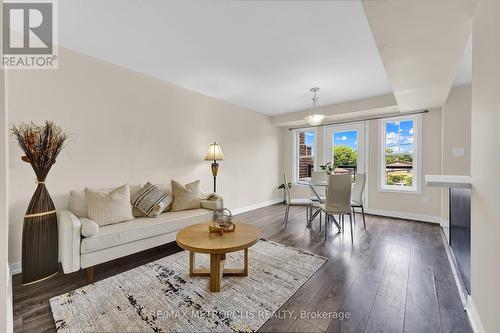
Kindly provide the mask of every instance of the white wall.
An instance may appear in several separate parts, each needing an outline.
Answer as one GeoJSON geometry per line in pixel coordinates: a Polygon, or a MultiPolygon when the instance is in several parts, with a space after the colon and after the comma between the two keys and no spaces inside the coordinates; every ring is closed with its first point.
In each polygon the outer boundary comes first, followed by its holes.
{"type": "Polygon", "coordinates": [[[8,203],[8,138],[7,123],[8,125],[7,111],[5,107],[4,82],[4,71],[0,69],[0,332],[9,331],[9,327],[12,323],[11,312],[11,304],[12,300],[11,291],[11,283],[8,258],[8,244],[9,226],[8,203]]]}
{"type": "Polygon", "coordinates": [[[472,75],[471,158],[472,198],[471,245],[472,249],[471,260],[472,299],[486,332],[500,332],[500,266],[499,262],[500,252],[500,178],[496,175],[500,169],[499,143],[500,113],[500,2],[496,0],[480,0],[474,19],[473,38],[473,71],[472,75]]]}
{"type": "Polygon", "coordinates": [[[471,143],[471,85],[466,85],[452,88],[446,102],[443,107],[442,121],[443,133],[443,170],[444,174],[459,175],[470,175],[471,151],[470,147],[471,143]],[[453,156],[453,148],[464,148],[464,156],[453,156]]]}
{"type": "MultiPolygon", "coordinates": [[[[71,136],[65,150],[58,159],[47,179],[47,187],[58,209],[66,208],[69,190],[87,186],[96,187],[118,186],[124,183],[169,182],[171,178],[186,181],[201,179],[204,190],[211,191],[213,185],[209,162],[203,161],[210,143],[215,140],[220,143],[226,160],[220,162],[218,192],[224,196],[226,206],[233,209],[275,200],[280,194],[276,189],[279,182],[280,158],[280,130],[271,124],[268,117],[246,109],[65,49],[60,49],[58,70],[46,71],[13,71],[8,73],[10,122],[53,120],[71,136]]],[[[34,176],[30,166],[20,160],[21,152],[11,140],[10,165],[10,228],[9,255],[11,263],[20,261],[22,218],[35,187],[34,176]]]]}
{"type": "MultiPolygon", "coordinates": [[[[8,207],[8,150],[7,127],[8,121],[5,97],[4,70],[0,68],[0,332],[12,332],[12,302],[11,281],[8,266],[8,240],[9,230],[8,207]]],[[[3,54],[2,49],[2,36],[0,36],[0,54],[3,54]]],[[[2,1],[0,1],[0,17],[2,17],[2,10],[3,6],[2,1]]]]}
{"type": "MultiPolygon", "coordinates": [[[[467,85],[452,88],[446,102],[443,106],[442,111],[442,167],[441,174],[452,175],[470,175],[471,161],[471,85],[467,85]],[[464,148],[464,156],[454,156],[452,150],[456,148],[464,148]]],[[[448,201],[448,189],[442,189],[442,199],[441,218],[444,224],[447,225],[449,212],[448,201]]]]}

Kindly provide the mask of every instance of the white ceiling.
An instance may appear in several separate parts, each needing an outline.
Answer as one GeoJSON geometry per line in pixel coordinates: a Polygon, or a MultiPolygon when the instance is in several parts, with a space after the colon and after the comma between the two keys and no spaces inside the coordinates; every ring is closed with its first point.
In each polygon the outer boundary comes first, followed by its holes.
{"type": "Polygon", "coordinates": [[[311,105],[309,89],[314,86],[321,86],[320,103],[324,105],[391,93],[391,89],[360,1],[197,1],[185,0],[175,1],[59,0],[59,19],[60,45],[201,93],[270,115],[275,115],[305,109],[311,105]]]}
{"type": "Polygon", "coordinates": [[[412,1],[387,0],[383,1],[363,1],[365,12],[389,79],[398,105],[401,111],[409,111],[442,106],[445,102],[457,73],[463,52],[472,30],[472,20],[478,0],[426,0],[412,1]]]}

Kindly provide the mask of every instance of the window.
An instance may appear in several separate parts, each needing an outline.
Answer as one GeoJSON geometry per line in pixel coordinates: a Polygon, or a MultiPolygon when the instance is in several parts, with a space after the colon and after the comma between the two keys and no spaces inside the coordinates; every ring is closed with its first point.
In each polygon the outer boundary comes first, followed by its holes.
{"type": "Polygon", "coordinates": [[[418,141],[420,136],[419,133],[420,116],[405,117],[386,119],[380,121],[381,126],[380,130],[381,136],[381,190],[408,191],[415,192],[419,191],[419,175],[420,171],[419,162],[419,146],[418,141]]]}
{"type": "Polygon", "coordinates": [[[314,130],[310,129],[300,130],[295,131],[294,140],[294,182],[299,182],[308,180],[310,177],[315,165],[316,141],[316,134],[314,130]]]}
{"type": "Polygon", "coordinates": [[[356,173],[358,162],[358,132],[353,130],[349,131],[345,131],[333,132],[332,137],[332,143],[333,147],[332,149],[333,163],[336,173],[345,173],[349,172],[356,173]]]}
{"type": "Polygon", "coordinates": [[[365,123],[352,123],[345,125],[336,125],[325,127],[325,140],[327,140],[326,144],[325,159],[332,164],[335,173],[345,174],[348,173],[352,173],[353,182],[355,179],[355,173],[365,173],[364,160],[365,162],[365,123]]]}

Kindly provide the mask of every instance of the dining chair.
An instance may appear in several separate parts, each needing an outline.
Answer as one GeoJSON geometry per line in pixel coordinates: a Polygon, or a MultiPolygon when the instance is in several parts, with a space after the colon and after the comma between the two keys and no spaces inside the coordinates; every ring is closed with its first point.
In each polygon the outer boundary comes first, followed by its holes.
{"type": "Polygon", "coordinates": [[[289,210],[290,206],[305,206],[306,208],[306,220],[309,220],[309,217],[312,211],[313,203],[310,199],[292,199],[291,196],[290,188],[288,186],[288,180],[285,172],[283,175],[283,183],[285,184],[284,188],[285,194],[285,214],[284,218],[285,228],[287,227],[288,218],[289,214],[289,210]]]}
{"type": "Polygon", "coordinates": [[[366,181],[366,173],[357,173],[355,183],[352,189],[351,198],[351,206],[353,214],[354,221],[356,222],[356,213],[355,208],[360,208],[361,210],[363,221],[364,229],[366,230],[365,216],[362,197],[366,181]]]}
{"type": "MultiPolygon", "coordinates": [[[[332,218],[334,219],[333,215],[339,215],[343,221],[344,216],[348,215],[350,219],[351,239],[353,243],[353,226],[352,221],[351,198],[351,174],[333,174],[328,176],[328,184],[325,203],[323,204],[314,204],[318,207],[325,213],[325,241],[327,238],[327,224],[332,218]]],[[[341,230],[343,229],[336,223],[337,227],[341,230]]]]}

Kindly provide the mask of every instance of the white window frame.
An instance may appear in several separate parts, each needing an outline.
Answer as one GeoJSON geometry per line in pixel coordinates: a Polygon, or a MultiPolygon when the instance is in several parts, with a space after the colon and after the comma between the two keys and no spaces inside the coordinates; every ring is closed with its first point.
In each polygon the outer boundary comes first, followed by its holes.
{"type": "Polygon", "coordinates": [[[342,131],[349,131],[354,130],[358,132],[358,159],[357,172],[366,173],[367,168],[368,164],[368,156],[367,152],[368,148],[368,134],[367,136],[368,122],[358,122],[345,125],[331,125],[324,127],[323,143],[324,149],[324,164],[329,162],[333,163],[334,158],[333,153],[333,143],[331,139],[333,132],[342,131]]]}
{"type": "Polygon", "coordinates": [[[412,115],[402,116],[380,119],[379,122],[379,146],[380,150],[379,157],[379,175],[378,190],[381,192],[409,193],[414,194],[421,194],[422,169],[421,165],[422,157],[422,120],[421,113],[417,115],[412,115]],[[386,154],[385,150],[386,146],[386,123],[391,122],[406,121],[404,120],[413,120],[413,138],[414,136],[413,145],[413,167],[412,171],[413,177],[412,187],[408,187],[389,185],[385,184],[386,160],[386,154]]]}
{"type": "Polygon", "coordinates": [[[314,154],[313,156],[314,170],[317,170],[318,152],[317,148],[318,138],[317,128],[313,128],[309,127],[309,128],[294,129],[292,137],[293,142],[292,143],[292,182],[295,184],[302,184],[299,182],[298,171],[298,132],[312,131],[314,134],[313,152],[314,154]]]}

